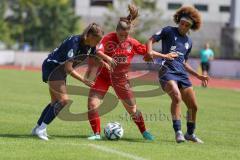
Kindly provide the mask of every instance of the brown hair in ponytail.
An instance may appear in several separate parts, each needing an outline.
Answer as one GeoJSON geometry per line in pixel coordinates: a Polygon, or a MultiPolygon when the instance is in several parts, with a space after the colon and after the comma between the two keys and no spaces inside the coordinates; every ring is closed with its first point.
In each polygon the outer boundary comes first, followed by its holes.
{"type": "Polygon", "coordinates": [[[129,15],[126,17],[121,17],[119,21],[116,29],[117,31],[120,30],[130,30],[132,25],[132,22],[137,18],[139,14],[138,13],[138,9],[134,4],[130,4],[128,5],[129,15]]]}
{"type": "Polygon", "coordinates": [[[100,25],[97,24],[93,22],[94,23],[89,24],[87,28],[84,30],[82,35],[84,40],[86,40],[87,36],[90,34],[101,39],[104,34],[104,32],[100,26],[100,25]]]}

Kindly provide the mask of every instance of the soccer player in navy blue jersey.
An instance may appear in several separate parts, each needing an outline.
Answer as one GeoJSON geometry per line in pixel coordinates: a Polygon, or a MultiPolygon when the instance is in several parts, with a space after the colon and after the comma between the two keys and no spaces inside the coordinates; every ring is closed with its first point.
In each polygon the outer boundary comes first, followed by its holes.
{"type": "Polygon", "coordinates": [[[192,48],[192,41],[188,35],[189,31],[191,30],[195,31],[199,29],[201,25],[201,17],[198,10],[190,6],[185,6],[178,9],[174,15],[174,20],[178,27],[169,26],[165,27],[150,38],[148,42],[148,53],[153,57],[160,57],[159,54],[165,54],[169,53],[173,55],[178,55],[178,57],[173,60],[163,60],[161,66],[159,70],[159,81],[163,89],[170,97],[172,101],[171,106],[171,110],[173,126],[175,133],[176,142],[180,143],[188,140],[199,143],[203,143],[204,142],[195,136],[194,132],[196,125],[196,117],[198,106],[196,102],[196,98],[191,82],[190,83],[188,72],[203,82],[204,85],[207,85],[208,80],[207,76],[200,75],[191,68],[187,61],[192,48]],[[188,109],[187,114],[187,131],[184,136],[181,130],[181,109],[180,104],[182,99],[186,105],[188,109]],[[153,52],[152,48],[152,44],[161,40],[162,40],[162,53],[153,52]]]}
{"type": "Polygon", "coordinates": [[[91,23],[85,30],[82,35],[77,35],[68,37],[67,39],[63,41],[61,45],[57,48],[50,54],[48,56],[44,61],[42,65],[42,81],[48,83],[49,87],[49,90],[51,98],[51,102],[45,107],[40,116],[36,126],[32,131],[32,135],[37,135],[41,139],[48,140],[48,137],[46,129],[47,127],[54,119],[61,110],[68,102],[68,98],[66,86],[66,80],[67,74],[69,74],[76,79],[82,82],[86,85],[90,87],[95,83],[85,78],[78,73],[74,68],[74,66],[85,60],[88,57],[93,58],[95,54],[95,47],[101,39],[103,35],[103,31],[99,25],[95,23],[91,23]]]}

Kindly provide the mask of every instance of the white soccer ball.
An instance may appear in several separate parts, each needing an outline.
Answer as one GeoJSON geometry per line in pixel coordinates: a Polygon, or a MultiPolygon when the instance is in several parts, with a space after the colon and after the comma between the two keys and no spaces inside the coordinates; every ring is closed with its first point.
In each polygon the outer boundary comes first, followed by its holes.
{"type": "Polygon", "coordinates": [[[119,124],[121,123],[115,122],[111,122],[109,123],[108,123],[104,129],[104,133],[107,139],[112,140],[117,140],[121,138],[123,136],[124,132],[124,131],[121,125],[119,124]]]}

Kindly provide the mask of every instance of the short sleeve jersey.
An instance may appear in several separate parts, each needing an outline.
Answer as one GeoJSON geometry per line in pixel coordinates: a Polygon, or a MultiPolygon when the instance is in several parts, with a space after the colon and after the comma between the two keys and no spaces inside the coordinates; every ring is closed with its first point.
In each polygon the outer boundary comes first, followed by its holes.
{"type": "Polygon", "coordinates": [[[200,58],[202,63],[207,63],[209,60],[209,58],[214,56],[214,53],[212,49],[202,49],[200,52],[200,58]]]}
{"type": "Polygon", "coordinates": [[[47,62],[52,62],[58,64],[62,64],[69,60],[76,60],[81,61],[85,60],[88,56],[92,56],[95,55],[96,48],[94,47],[90,47],[89,45],[85,45],[82,40],[81,35],[74,35],[76,36],[71,36],[64,40],[61,45],[57,48],[50,54],[48,55],[47,62]]]}
{"type": "MultiPolygon", "coordinates": [[[[128,72],[129,67],[134,55],[138,54],[142,55],[146,54],[147,50],[146,49],[146,45],[142,44],[135,39],[129,36],[124,42],[119,42],[119,41],[115,32],[111,33],[110,33],[103,37],[103,38],[97,47],[97,51],[101,51],[105,54],[115,59],[117,63],[117,65],[114,70],[112,74],[114,75],[115,74],[124,73],[128,72]]],[[[106,70],[106,68],[103,68],[101,72],[105,74],[109,71],[106,70]]]]}
{"type": "Polygon", "coordinates": [[[187,60],[192,48],[192,40],[187,36],[182,36],[179,32],[177,27],[174,27],[169,26],[165,27],[161,30],[153,35],[152,37],[155,41],[159,42],[158,41],[162,40],[162,53],[165,54],[172,52],[174,52],[178,53],[179,57],[178,57],[173,60],[166,60],[165,65],[168,66],[169,70],[169,72],[176,73],[187,74],[187,73],[184,66],[184,61],[186,61],[187,60]]]}

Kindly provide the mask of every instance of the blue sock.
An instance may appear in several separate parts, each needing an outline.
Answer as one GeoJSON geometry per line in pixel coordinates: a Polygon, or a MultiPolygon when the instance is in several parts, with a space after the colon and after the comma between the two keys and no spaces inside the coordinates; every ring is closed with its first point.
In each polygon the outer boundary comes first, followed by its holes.
{"type": "Polygon", "coordinates": [[[41,114],[41,115],[38,120],[37,124],[40,126],[42,124],[43,120],[46,115],[48,111],[51,106],[51,103],[49,103],[44,109],[41,114]]]}
{"type": "Polygon", "coordinates": [[[50,124],[55,118],[64,106],[59,102],[58,101],[56,102],[52,105],[51,106],[48,111],[43,120],[44,123],[46,124],[50,124]]]}
{"type": "Polygon", "coordinates": [[[191,135],[193,134],[196,127],[196,124],[193,122],[187,122],[187,132],[190,136],[191,135]]]}
{"type": "Polygon", "coordinates": [[[182,130],[181,129],[181,120],[174,120],[172,121],[173,123],[173,127],[175,132],[182,130]]]}

